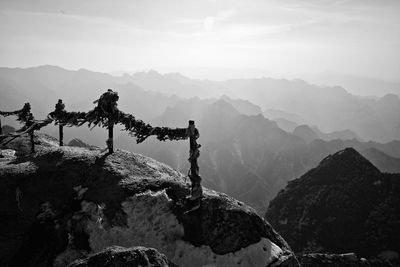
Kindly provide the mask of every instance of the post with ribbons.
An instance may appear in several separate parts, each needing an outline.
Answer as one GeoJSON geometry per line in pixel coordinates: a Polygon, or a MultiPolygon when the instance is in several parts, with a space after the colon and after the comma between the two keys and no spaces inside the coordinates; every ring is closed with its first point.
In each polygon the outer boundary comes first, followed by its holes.
{"type": "Polygon", "coordinates": [[[35,125],[34,117],[30,110],[30,106],[29,105],[29,109],[27,113],[25,118],[24,119],[26,128],[28,129],[31,128],[28,133],[29,133],[30,137],[31,149],[31,153],[34,153],[35,151],[34,134],[34,123],[35,125]]]}
{"type": "Polygon", "coordinates": [[[110,154],[114,153],[113,142],[113,132],[114,124],[119,121],[119,111],[117,107],[117,102],[119,99],[118,93],[113,91],[112,89],[108,89],[107,92],[103,93],[99,99],[92,103],[98,104],[97,109],[98,110],[99,122],[106,118],[106,122],[103,121],[103,125],[108,127],[108,139],[106,140],[106,144],[110,154]]]}
{"type": "Polygon", "coordinates": [[[189,155],[190,169],[189,177],[192,185],[191,188],[191,199],[194,200],[198,199],[202,197],[202,193],[201,178],[199,174],[198,158],[200,154],[199,148],[202,146],[196,142],[199,137],[199,130],[195,127],[195,123],[193,120],[189,120],[188,133],[190,145],[190,157],[189,155]]]}
{"type": "Polygon", "coordinates": [[[64,125],[63,120],[66,113],[65,109],[65,105],[62,100],[63,99],[59,99],[56,105],[55,104],[55,109],[54,114],[56,119],[57,119],[59,126],[59,146],[63,146],[63,127],[64,125]]]}

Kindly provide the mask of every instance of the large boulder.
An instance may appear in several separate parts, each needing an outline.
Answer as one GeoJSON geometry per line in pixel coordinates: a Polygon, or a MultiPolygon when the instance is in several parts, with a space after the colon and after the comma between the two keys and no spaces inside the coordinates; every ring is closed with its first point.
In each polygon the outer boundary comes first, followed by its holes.
{"type": "Polygon", "coordinates": [[[112,154],[105,154],[100,151],[74,147],[60,147],[54,142],[43,135],[37,135],[37,153],[0,162],[0,243],[2,248],[0,252],[1,264],[12,266],[64,266],[91,253],[97,253],[108,247],[116,245],[125,247],[140,246],[152,247],[167,256],[171,262],[179,266],[297,266],[297,260],[287,244],[278,233],[273,230],[269,223],[257,214],[254,209],[224,194],[205,189],[201,207],[197,210],[185,214],[186,207],[181,205],[182,199],[189,195],[189,185],[183,175],[167,166],[152,159],[141,155],[119,150],[112,154]]]}

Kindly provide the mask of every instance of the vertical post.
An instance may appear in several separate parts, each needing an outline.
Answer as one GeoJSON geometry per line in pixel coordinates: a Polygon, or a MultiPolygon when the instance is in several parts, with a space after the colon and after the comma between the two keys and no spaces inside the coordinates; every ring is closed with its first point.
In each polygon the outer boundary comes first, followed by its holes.
{"type": "Polygon", "coordinates": [[[4,134],[3,133],[2,129],[1,118],[0,119],[0,135],[4,134]]]}
{"type": "Polygon", "coordinates": [[[108,137],[107,144],[109,151],[110,154],[114,152],[113,145],[113,131],[114,123],[113,119],[109,118],[108,123],[108,137]]]}
{"type": "Polygon", "coordinates": [[[199,149],[200,145],[196,141],[199,137],[199,133],[197,129],[195,127],[195,122],[192,120],[189,121],[188,131],[190,146],[190,154],[189,158],[190,164],[190,173],[189,177],[191,181],[192,185],[191,190],[191,199],[193,200],[201,198],[202,196],[201,178],[199,174],[199,169],[198,162],[197,160],[200,154],[199,149]]]}
{"type": "Polygon", "coordinates": [[[195,127],[194,121],[189,121],[189,132],[190,152],[190,156],[189,160],[191,165],[190,172],[192,176],[198,176],[199,170],[198,164],[197,162],[197,158],[194,154],[197,149],[197,145],[195,133],[196,128],[195,127]]]}
{"type": "Polygon", "coordinates": [[[62,124],[63,119],[65,119],[64,115],[66,114],[65,108],[65,104],[62,101],[60,98],[55,106],[55,109],[54,114],[56,119],[57,119],[59,126],[59,145],[62,146],[63,146],[63,122],[62,124]]]}
{"type": "Polygon", "coordinates": [[[31,130],[30,133],[31,150],[31,153],[34,153],[35,152],[34,141],[34,130],[31,130]]]}
{"type": "Polygon", "coordinates": [[[61,124],[59,124],[59,146],[63,146],[63,125],[61,124]]]}

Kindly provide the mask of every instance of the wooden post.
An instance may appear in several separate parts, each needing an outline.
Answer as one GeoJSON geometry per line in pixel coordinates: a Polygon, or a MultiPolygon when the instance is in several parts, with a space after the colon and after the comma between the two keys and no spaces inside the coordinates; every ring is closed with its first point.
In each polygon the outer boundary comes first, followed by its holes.
{"type": "Polygon", "coordinates": [[[34,130],[31,130],[30,133],[31,150],[31,153],[34,153],[35,152],[34,141],[34,130]]]}
{"type": "Polygon", "coordinates": [[[201,177],[200,177],[199,173],[199,169],[198,162],[197,160],[200,154],[199,153],[199,149],[200,145],[196,141],[199,137],[199,133],[197,129],[195,127],[195,122],[192,120],[189,121],[188,132],[190,144],[190,154],[189,158],[190,164],[190,173],[189,177],[191,181],[191,198],[192,200],[201,199],[202,195],[201,177]]]}
{"type": "Polygon", "coordinates": [[[63,146],[63,125],[61,124],[59,124],[59,146],[63,146]]]}
{"type": "Polygon", "coordinates": [[[65,105],[60,98],[55,106],[55,110],[54,113],[59,125],[59,145],[62,146],[63,146],[63,123],[61,122],[64,117],[63,115],[66,113],[65,109],[65,105]]]}
{"type": "Polygon", "coordinates": [[[114,123],[113,119],[109,118],[108,123],[109,124],[108,127],[108,137],[107,144],[109,151],[110,154],[114,152],[113,145],[113,133],[114,123]]]}
{"type": "Polygon", "coordinates": [[[196,140],[196,134],[195,132],[196,130],[194,121],[189,121],[189,131],[190,151],[190,158],[189,158],[191,165],[191,175],[196,176],[200,175],[199,174],[199,169],[197,161],[197,158],[195,154],[198,149],[198,146],[196,140]]]}

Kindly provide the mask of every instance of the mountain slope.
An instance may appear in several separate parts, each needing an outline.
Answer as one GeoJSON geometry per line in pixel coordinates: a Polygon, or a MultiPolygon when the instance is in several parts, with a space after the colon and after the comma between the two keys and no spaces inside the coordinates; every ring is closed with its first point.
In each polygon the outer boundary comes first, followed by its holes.
{"type": "Polygon", "coordinates": [[[359,255],[366,257],[373,257],[385,250],[400,251],[400,208],[398,204],[400,200],[400,174],[383,174],[355,150],[351,148],[347,148],[327,157],[316,167],[299,178],[288,183],[287,187],[279,193],[277,197],[271,201],[266,216],[288,241],[295,251],[300,252],[305,251],[338,253],[355,252],[359,255]]]}
{"type": "MultiPolygon", "coordinates": [[[[222,266],[284,266],[297,266],[296,260],[285,241],[276,233],[266,221],[257,215],[253,209],[224,194],[205,189],[201,207],[197,211],[186,214],[178,201],[189,194],[189,185],[184,183],[183,176],[169,167],[150,158],[119,150],[111,155],[103,154],[99,151],[73,147],[58,147],[55,141],[40,134],[37,138],[37,153],[17,158],[13,157],[0,161],[0,189],[2,193],[0,201],[0,243],[2,247],[0,256],[2,265],[8,263],[12,266],[47,266],[56,261],[62,265],[113,245],[129,247],[138,245],[152,247],[164,254],[174,263],[180,266],[200,266],[211,264],[222,266]]],[[[8,144],[9,148],[21,147],[21,142],[26,143],[28,139],[20,139],[8,144]]]]}

